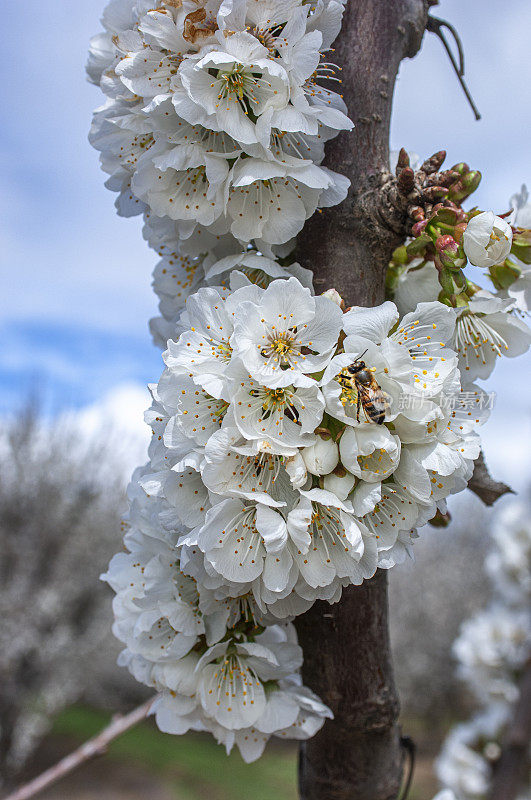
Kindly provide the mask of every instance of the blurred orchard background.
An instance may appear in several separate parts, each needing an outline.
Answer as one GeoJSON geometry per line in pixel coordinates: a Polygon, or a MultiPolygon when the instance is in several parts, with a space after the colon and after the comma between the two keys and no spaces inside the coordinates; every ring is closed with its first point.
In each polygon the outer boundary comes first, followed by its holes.
{"type": "MultiPolygon", "coordinates": [[[[4,781],[35,775],[100,728],[113,712],[127,710],[148,695],[115,662],[119,649],[111,634],[111,592],[97,578],[121,543],[119,525],[128,475],[143,459],[149,436],[141,416],[149,401],[145,386],[161,373],[161,357],[150,341],[146,320],[156,312],[149,278],[156,259],[142,241],[139,219],[118,219],[87,138],[92,108],[101,101],[97,90],[85,82],[83,67],[89,37],[98,31],[103,1],[5,2],[2,51],[4,98],[1,129],[0,256],[4,291],[0,294],[2,347],[0,354],[0,767],[4,781]]],[[[469,85],[483,117],[475,122],[438,39],[427,33],[419,56],[402,64],[396,93],[391,145],[426,156],[444,147],[450,164],[463,160],[483,172],[484,180],[475,196],[479,205],[501,213],[509,209],[509,197],[531,178],[528,145],[531,112],[526,97],[531,80],[528,33],[531,26],[531,6],[524,0],[467,0],[443,0],[434,13],[454,23],[463,39],[469,85]]],[[[416,546],[416,560],[391,571],[391,614],[396,674],[401,695],[404,732],[416,739],[420,753],[411,800],[425,800],[436,788],[430,764],[451,724],[469,714],[474,704],[455,677],[451,646],[461,622],[486,602],[488,590],[483,568],[493,513],[467,492],[450,505],[454,520],[448,529],[424,529],[416,546]]],[[[296,795],[296,749],[274,745],[251,767],[200,736],[172,737],[157,733],[149,721],[114,744],[106,757],[86,766],[42,798],[188,800],[293,799],[296,795]]],[[[485,387],[498,395],[491,419],[483,433],[487,462],[495,476],[526,494],[531,473],[531,355],[512,363],[505,359],[485,387]]]]}

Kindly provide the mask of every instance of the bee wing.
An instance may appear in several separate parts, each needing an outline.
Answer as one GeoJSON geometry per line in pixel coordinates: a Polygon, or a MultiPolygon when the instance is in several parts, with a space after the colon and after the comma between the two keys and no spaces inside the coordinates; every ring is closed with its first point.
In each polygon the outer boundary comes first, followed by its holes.
{"type": "Polygon", "coordinates": [[[372,402],[375,407],[376,408],[381,411],[384,411],[389,409],[391,402],[391,398],[386,392],[379,388],[378,390],[374,390],[374,393],[372,397],[372,402]]]}
{"type": "Polygon", "coordinates": [[[378,411],[385,411],[389,409],[391,397],[378,386],[366,386],[360,383],[357,388],[364,403],[369,403],[378,411]]]}

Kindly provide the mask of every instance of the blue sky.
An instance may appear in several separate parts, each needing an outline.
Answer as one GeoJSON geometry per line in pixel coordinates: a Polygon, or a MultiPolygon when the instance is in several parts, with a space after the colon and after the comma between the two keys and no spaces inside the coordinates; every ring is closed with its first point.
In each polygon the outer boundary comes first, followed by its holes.
{"type": "MultiPolygon", "coordinates": [[[[0,134],[0,265],[5,290],[0,294],[0,410],[15,409],[35,382],[47,391],[53,406],[82,406],[99,400],[112,389],[124,383],[144,384],[157,378],[161,368],[160,353],[151,345],[146,323],[157,307],[150,288],[150,274],[156,259],[142,240],[139,219],[118,219],[113,208],[114,196],[104,188],[97,155],[88,145],[87,134],[92,109],[102,101],[99,92],[84,80],[84,64],[88,38],[98,30],[103,1],[89,0],[20,3],[8,0],[3,4],[4,38],[0,54],[4,93],[0,134]]],[[[403,145],[423,156],[442,148],[448,150],[448,164],[463,159],[484,172],[484,182],[475,196],[482,207],[506,210],[508,198],[525,181],[531,185],[529,149],[531,64],[528,35],[531,28],[531,5],[525,0],[508,0],[503,5],[493,0],[444,0],[434,13],[451,21],[461,33],[466,53],[468,82],[484,119],[476,124],[438,39],[427,33],[421,54],[402,65],[396,92],[391,142],[395,149],[403,145]]],[[[489,385],[499,393],[498,405],[485,437],[488,455],[507,477],[530,470],[530,459],[522,445],[522,425],[530,439],[529,405],[522,378],[529,384],[531,358],[503,364],[489,385]]]]}

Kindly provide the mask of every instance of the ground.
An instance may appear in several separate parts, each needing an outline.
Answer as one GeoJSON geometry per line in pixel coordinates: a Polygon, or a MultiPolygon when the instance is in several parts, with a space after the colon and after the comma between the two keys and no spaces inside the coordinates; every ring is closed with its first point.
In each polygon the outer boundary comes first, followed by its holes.
{"type": "MultiPolygon", "coordinates": [[[[251,765],[245,765],[236,752],[227,758],[223,750],[209,736],[195,735],[175,737],[159,733],[149,720],[130,731],[112,744],[107,754],[90,762],[40,795],[42,800],[296,800],[296,779],[297,747],[283,743],[270,743],[263,758],[251,765]]],[[[58,718],[52,731],[40,748],[25,777],[29,779],[60,759],[87,738],[100,730],[109,719],[104,714],[83,708],[71,708],[58,718]]],[[[428,800],[435,794],[436,788],[431,768],[434,745],[423,737],[415,771],[415,779],[408,800],[428,800]]],[[[418,728],[413,734],[418,739],[418,728]]]]}

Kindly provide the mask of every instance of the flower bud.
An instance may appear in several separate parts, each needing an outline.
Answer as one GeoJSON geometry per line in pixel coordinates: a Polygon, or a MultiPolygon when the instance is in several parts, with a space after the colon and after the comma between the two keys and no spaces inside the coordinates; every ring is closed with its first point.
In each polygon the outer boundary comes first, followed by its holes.
{"type": "Polygon", "coordinates": [[[438,253],[442,253],[446,252],[449,254],[456,253],[458,248],[456,243],[452,236],[448,234],[443,234],[445,235],[441,235],[436,239],[435,246],[438,253]]]}
{"type": "Polygon", "coordinates": [[[465,231],[468,224],[466,220],[460,222],[454,226],[453,236],[455,240],[459,243],[461,243],[463,238],[464,231],[465,231]]]}
{"type": "Polygon", "coordinates": [[[428,224],[428,220],[422,220],[415,223],[412,227],[412,234],[415,238],[420,236],[423,231],[424,231],[428,224]]]}
{"type": "Polygon", "coordinates": [[[423,190],[423,197],[430,202],[434,202],[443,198],[447,196],[448,190],[444,187],[437,185],[428,187],[423,190]]]}
{"type": "Polygon", "coordinates": [[[442,165],[446,157],[446,150],[442,150],[437,152],[423,162],[420,169],[427,174],[432,174],[438,171],[442,165]]]}
{"type": "Polygon", "coordinates": [[[343,299],[339,293],[333,288],[332,288],[322,293],[322,297],[326,297],[343,309],[345,308],[345,304],[343,299]]]}
{"type": "Polygon", "coordinates": [[[445,269],[454,270],[460,270],[466,263],[466,259],[462,248],[455,240],[452,236],[447,234],[438,237],[435,243],[437,253],[436,258],[437,266],[445,269]]]}
{"type": "Polygon", "coordinates": [[[414,257],[420,254],[424,253],[425,248],[429,245],[432,245],[432,239],[428,233],[423,232],[407,244],[407,252],[409,257],[414,257]]]}
{"type": "Polygon", "coordinates": [[[456,306],[456,297],[462,293],[466,289],[467,283],[466,279],[462,270],[456,271],[441,269],[439,272],[439,282],[443,289],[444,295],[451,299],[452,305],[456,306]]]}
{"type": "Polygon", "coordinates": [[[469,304],[469,299],[466,294],[462,292],[462,293],[455,295],[454,296],[453,308],[466,308],[469,304]]]}
{"type": "Polygon", "coordinates": [[[459,216],[459,212],[456,208],[439,205],[434,207],[433,211],[435,212],[430,221],[435,224],[442,223],[453,226],[458,222],[459,216]]]}
{"type": "Polygon", "coordinates": [[[415,173],[411,167],[404,167],[400,172],[397,178],[397,183],[398,189],[400,193],[406,196],[410,194],[413,190],[415,186],[415,173]]]}
{"type": "Polygon", "coordinates": [[[356,482],[356,477],[345,470],[340,471],[345,473],[341,476],[336,472],[326,475],[323,482],[323,488],[328,491],[330,491],[340,500],[345,500],[352,490],[356,482]]]}
{"type": "Polygon", "coordinates": [[[512,231],[510,225],[503,219],[495,215],[491,210],[474,216],[469,222],[463,236],[463,245],[468,260],[475,266],[486,268],[503,262],[510,252],[512,243],[512,231]]]}
{"type": "Polygon", "coordinates": [[[452,171],[457,173],[460,175],[464,175],[469,172],[470,169],[468,165],[464,162],[460,162],[460,163],[454,165],[451,169],[452,171]]]}
{"type": "Polygon", "coordinates": [[[448,296],[443,289],[438,296],[438,301],[443,304],[450,307],[457,308],[464,308],[469,304],[469,300],[466,294],[462,293],[455,295],[448,296]]]}
{"type": "Polygon", "coordinates": [[[392,260],[395,264],[399,264],[404,265],[408,263],[408,254],[405,245],[401,245],[393,251],[392,260]]]}
{"type": "Polygon", "coordinates": [[[334,470],[339,461],[339,452],[338,445],[331,439],[324,440],[318,436],[317,442],[313,445],[302,449],[301,453],[306,467],[311,474],[319,476],[328,474],[334,470]]]}
{"type": "Polygon", "coordinates": [[[460,203],[464,200],[478,188],[482,177],[480,171],[471,171],[466,174],[461,176],[461,178],[451,185],[448,191],[448,199],[458,203],[460,203]]]}
{"type": "Polygon", "coordinates": [[[451,296],[455,293],[455,288],[452,273],[446,270],[441,270],[439,273],[439,282],[444,292],[447,296],[451,296]]]}

